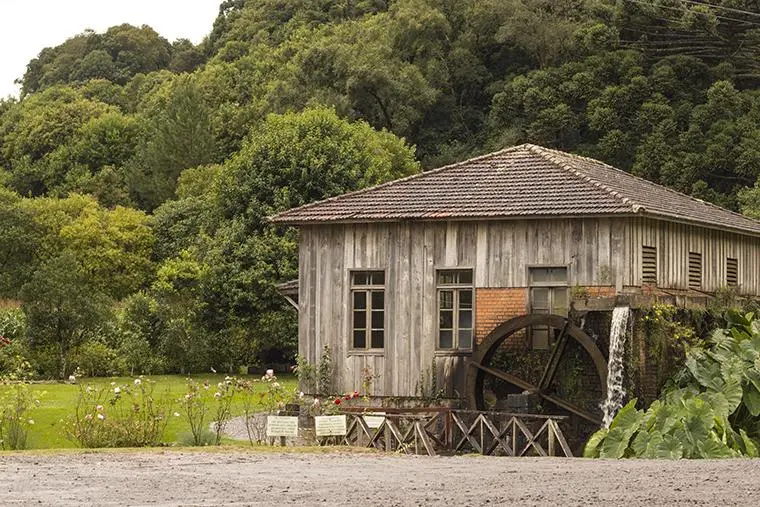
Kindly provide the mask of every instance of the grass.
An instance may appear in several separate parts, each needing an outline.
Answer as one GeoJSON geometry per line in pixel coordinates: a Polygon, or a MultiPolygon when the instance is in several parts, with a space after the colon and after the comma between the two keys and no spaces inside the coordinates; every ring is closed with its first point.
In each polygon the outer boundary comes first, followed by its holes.
{"type": "MultiPolygon", "coordinates": [[[[80,386],[67,383],[41,383],[32,385],[32,391],[36,393],[35,398],[40,400],[40,405],[32,410],[28,416],[36,423],[31,427],[28,443],[29,449],[57,449],[77,447],[76,443],[68,439],[64,433],[63,422],[75,413],[80,386]]],[[[182,414],[178,401],[186,392],[188,376],[172,375],[146,376],[155,382],[154,398],[163,396],[172,404],[168,411],[169,419],[164,436],[164,442],[175,443],[181,434],[189,432],[189,425],[184,415],[175,418],[172,413],[176,411],[182,414]]],[[[79,384],[110,387],[112,381],[115,385],[132,384],[134,377],[113,377],[111,378],[85,378],[78,380],[79,384]]],[[[224,374],[190,375],[195,380],[201,382],[206,380],[213,386],[224,379],[224,374]]],[[[278,377],[278,381],[288,390],[294,389],[298,383],[294,375],[283,375],[278,377]]],[[[243,415],[242,396],[237,396],[232,402],[232,416],[243,415]]],[[[238,378],[252,380],[261,377],[247,376],[238,376],[238,378]]],[[[257,382],[256,389],[265,390],[267,386],[257,382]]],[[[0,397],[9,386],[0,386],[0,397]]]]}

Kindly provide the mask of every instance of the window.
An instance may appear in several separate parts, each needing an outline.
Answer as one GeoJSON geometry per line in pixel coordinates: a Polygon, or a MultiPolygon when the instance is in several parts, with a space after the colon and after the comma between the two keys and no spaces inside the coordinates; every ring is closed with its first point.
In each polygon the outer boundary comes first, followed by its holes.
{"type": "Polygon", "coordinates": [[[642,284],[657,284],[657,256],[656,247],[650,246],[642,246],[642,284]]]}
{"type": "Polygon", "coordinates": [[[726,285],[734,287],[738,285],[738,260],[735,258],[727,258],[726,281],[726,285]]]}
{"type": "Polygon", "coordinates": [[[691,290],[701,290],[702,286],[702,254],[695,252],[689,252],[688,271],[688,285],[691,290]]]}
{"type": "MultiPolygon", "coordinates": [[[[553,314],[566,316],[568,303],[568,275],[566,267],[537,267],[529,269],[530,295],[531,312],[542,314],[553,314]]],[[[533,326],[530,332],[532,349],[548,349],[554,337],[550,335],[550,329],[546,326],[533,326]]]]}
{"type": "Polygon", "coordinates": [[[384,349],[384,328],[385,318],[384,295],[385,275],[384,271],[356,271],[351,273],[352,326],[352,349],[384,349]]]}
{"type": "Polygon", "coordinates": [[[439,331],[438,349],[450,349],[467,350],[472,349],[473,325],[473,303],[472,270],[439,270],[438,273],[439,331]]]}

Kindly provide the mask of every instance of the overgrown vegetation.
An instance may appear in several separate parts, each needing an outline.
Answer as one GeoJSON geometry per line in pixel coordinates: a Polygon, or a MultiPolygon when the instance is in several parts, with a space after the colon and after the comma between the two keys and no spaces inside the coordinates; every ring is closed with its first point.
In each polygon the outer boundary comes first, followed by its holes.
{"type": "Polygon", "coordinates": [[[206,40],[196,46],[183,39],[171,43],[149,27],[115,26],[102,33],[86,31],[58,46],[41,50],[22,78],[22,97],[0,100],[0,297],[21,302],[24,329],[10,337],[40,377],[66,377],[78,367],[93,373],[147,374],[217,370],[235,374],[237,366],[285,362],[295,354],[295,318],[274,285],[296,275],[296,232],[270,225],[263,219],[274,212],[525,141],[590,155],[679,191],[760,217],[760,126],[758,6],[747,0],[613,2],[609,0],[420,0],[278,1],[224,0],[206,40]]]}
{"type": "Polygon", "coordinates": [[[736,456],[757,457],[760,440],[760,321],[751,313],[743,315],[736,312],[728,312],[728,329],[717,330],[704,344],[686,347],[686,366],[674,380],[671,386],[646,410],[636,410],[634,399],[620,411],[608,429],[603,429],[593,435],[587,444],[584,454],[589,457],[621,458],[626,457],[669,458],[716,458],[736,456]]]}

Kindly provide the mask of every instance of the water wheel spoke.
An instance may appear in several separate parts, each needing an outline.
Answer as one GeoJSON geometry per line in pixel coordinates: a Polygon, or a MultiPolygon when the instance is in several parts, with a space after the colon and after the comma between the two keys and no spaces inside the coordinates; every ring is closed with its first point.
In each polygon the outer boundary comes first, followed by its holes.
{"type": "Polygon", "coordinates": [[[543,391],[549,388],[553,380],[560,362],[565,351],[569,338],[568,332],[569,320],[562,328],[558,339],[545,368],[539,383],[539,388],[543,391]]]}
{"type": "Polygon", "coordinates": [[[489,374],[512,384],[524,390],[535,393],[550,402],[595,424],[601,425],[601,420],[598,416],[559,397],[545,392],[538,387],[518,377],[503,371],[488,367],[471,361],[469,364],[489,374]]]}

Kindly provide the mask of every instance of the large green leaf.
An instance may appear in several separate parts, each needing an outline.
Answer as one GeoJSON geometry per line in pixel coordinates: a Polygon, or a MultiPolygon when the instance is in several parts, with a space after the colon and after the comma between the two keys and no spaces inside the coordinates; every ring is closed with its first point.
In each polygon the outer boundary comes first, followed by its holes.
{"type": "Polygon", "coordinates": [[[606,428],[602,428],[593,434],[590,438],[586,444],[584,448],[583,456],[587,458],[595,458],[599,457],[600,452],[599,445],[605,438],[610,430],[606,428]]]}
{"type": "Polygon", "coordinates": [[[632,399],[623,407],[622,407],[613,420],[610,425],[610,430],[617,428],[628,428],[635,427],[634,431],[638,428],[643,416],[643,412],[637,410],[635,407],[637,399],[632,399]]]}
{"type": "Polygon", "coordinates": [[[755,442],[749,437],[744,429],[741,429],[740,432],[741,438],[744,448],[743,453],[748,457],[753,458],[757,458],[759,454],[758,452],[758,448],[755,442]]]}
{"type": "Polygon", "coordinates": [[[683,457],[684,449],[683,443],[676,437],[672,435],[667,434],[662,436],[662,440],[656,447],[654,457],[662,459],[680,459],[683,457]]]}
{"type": "Polygon", "coordinates": [[[736,456],[736,452],[729,448],[726,444],[719,440],[712,434],[711,436],[697,443],[697,454],[691,457],[710,459],[727,458],[736,456]]]}
{"type": "Polygon", "coordinates": [[[647,449],[651,439],[649,432],[641,430],[637,433],[630,446],[633,452],[635,457],[643,457],[646,455],[647,449]]]}
{"type": "Polygon", "coordinates": [[[760,415],[760,391],[756,388],[754,384],[750,383],[744,387],[744,394],[742,400],[747,409],[754,418],[760,415]]]}
{"type": "Polygon", "coordinates": [[[619,459],[623,457],[628,446],[633,432],[629,431],[626,429],[618,427],[619,428],[610,429],[601,445],[599,456],[602,458],[619,459]]]}

